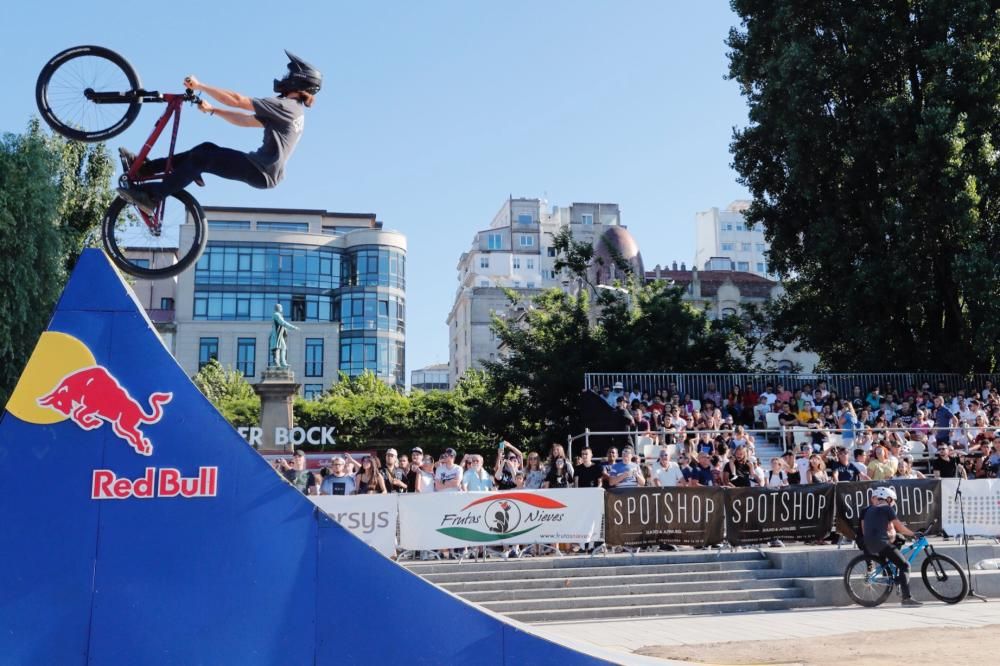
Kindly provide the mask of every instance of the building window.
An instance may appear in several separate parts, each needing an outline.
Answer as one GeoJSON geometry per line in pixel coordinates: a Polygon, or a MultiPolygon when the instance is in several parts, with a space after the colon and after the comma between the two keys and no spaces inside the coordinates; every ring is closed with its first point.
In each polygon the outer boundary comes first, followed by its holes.
{"type": "Polygon", "coordinates": [[[756,243],[755,246],[755,250],[758,252],[763,253],[765,250],[765,244],[763,243],[756,243]]]}
{"type": "Polygon", "coordinates": [[[302,233],[308,233],[309,229],[309,222],[266,222],[258,221],[256,227],[258,232],[259,231],[289,232],[302,233]]]}
{"type": "Polygon", "coordinates": [[[593,214],[582,214],[581,216],[582,224],[587,225],[593,225],[593,214]]]}
{"type": "Polygon", "coordinates": [[[199,371],[213,359],[218,360],[218,337],[203,337],[199,339],[199,371]]]}
{"type": "Polygon", "coordinates": [[[527,282],[526,287],[529,289],[534,289],[535,287],[535,283],[533,282],[527,282]]]}
{"type": "Polygon", "coordinates": [[[556,250],[553,246],[549,246],[547,249],[547,256],[550,257],[556,257],[556,250]]]}
{"type": "Polygon", "coordinates": [[[518,270],[521,268],[521,264],[520,257],[519,257],[514,256],[512,260],[512,265],[514,270],[518,270]]]}
{"type": "Polygon", "coordinates": [[[232,220],[208,220],[208,229],[231,230],[248,230],[251,228],[251,224],[249,220],[242,221],[232,220]]]}
{"type": "Polygon", "coordinates": [[[513,286],[516,288],[520,288],[521,284],[522,283],[518,280],[516,280],[513,282],[513,286]]]}
{"type": "Polygon", "coordinates": [[[502,234],[496,234],[492,233],[488,235],[488,249],[493,250],[498,250],[502,249],[502,234]]]}
{"type": "Polygon", "coordinates": [[[480,283],[480,287],[489,287],[489,281],[487,280],[481,280],[480,283]]]}
{"type": "Polygon", "coordinates": [[[522,234],[519,239],[519,243],[521,247],[534,247],[534,236],[526,234],[522,234]]]}
{"type": "Polygon", "coordinates": [[[737,270],[740,271],[745,272],[749,272],[749,262],[737,262],[737,270]]]}
{"type": "Polygon", "coordinates": [[[721,225],[723,231],[732,231],[734,226],[730,223],[726,224],[721,225]]]}
{"type": "Polygon", "coordinates": [[[169,297],[162,297],[160,303],[160,310],[174,310],[174,299],[169,297]]]}
{"type": "Polygon", "coordinates": [[[256,338],[237,338],[237,369],[242,373],[244,377],[255,377],[256,338]]]}
{"type": "Polygon", "coordinates": [[[527,258],[526,261],[526,268],[529,270],[534,270],[535,266],[535,263],[534,258],[527,258]]]}
{"type": "Polygon", "coordinates": [[[757,262],[756,267],[757,272],[763,274],[767,273],[766,268],[766,264],[763,262],[757,262]]]}
{"type": "Polygon", "coordinates": [[[315,400],[321,398],[323,391],[323,384],[303,384],[303,397],[307,400],[315,400]]]}
{"type": "Polygon", "coordinates": [[[517,220],[519,224],[530,224],[534,221],[530,214],[518,214],[517,220]]]}
{"type": "Polygon", "coordinates": [[[488,269],[489,267],[489,257],[487,256],[481,256],[480,259],[480,268],[483,269],[488,269]]]}
{"type": "Polygon", "coordinates": [[[319,377],[323,376],[324,339],[320,338],[306,338],[305,376],[310,377],[319,377]]]}
{"type": "Polygon", "coordinates": [[[148,269],[150,267],[150,263],[149,259],[141,259],[135,258],[137,259],[130,259],[129,262],[133,265],[137,267],[144,268],[148,269]]]}
{"type": "Polygon", "coordinates": [[[751,243],[746,242],[741,244],[741,250],[744,252],[748,252],[750,251],[752,246],[751,243]]]}
{"type": "Polygon", "coordinates": [[[744,231],[745,229],[744,224],[739,223],[741,224],[736,224],[736,231],[744,231]]]}
{"type": "Polygon", "coordinates": [[[723,242],[725,243],[721,243],[721,251],[726,252],[730,252],[734,251],[734,243],[727,243],[723,242]]]}

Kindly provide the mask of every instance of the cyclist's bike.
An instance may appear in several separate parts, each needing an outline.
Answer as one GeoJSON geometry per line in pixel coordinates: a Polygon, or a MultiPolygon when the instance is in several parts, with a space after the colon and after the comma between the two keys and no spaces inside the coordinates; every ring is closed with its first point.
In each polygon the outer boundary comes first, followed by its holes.
{"type": "MultiPolygon", "coordinates": [[[[936,553],[924,534],[918,532],[914,541],[900,551],[911,565],[921,551],[927,551],[920,570],[922,579],[929,592],[939,600],[949,604],[959,603],[967,596],[968,583],[964,572],[959,564],[948,556],[936,553]]],[[[884,602],[891,594],[895,585],[896,567],[884,559],[865,553],[854,557],[846,567],[843,578],[845,589],[852,600],[861,606],[874,607],[884,602]]]]}
{"type": "MultiPolygon", "coordinates": [[[[199,104],[201,100],[189,89],[182,94],[161,93],[143,89],[138,75],[128,61],[111,50],[96,46],[77,46],[58,53],[42,69],[36,85],[36,102],[42,117],[54,131],[70,139],[88,142],[105,141],[121,133],[134,122],[144,103],[166,103],[166,108],[131,165],[123,158],[122,186],[161,179],[171,171],[182,106],[184,102],[199,104]],[[155,143],[172,119],[173,123],[165,168],[162,173],[138,175],[155,143]]],[[[118,197],[111,204],[103,219],[101,231],[105,251],[118,268],[137,277],[152,279],[172,277],[187,269],[200,257],[208,240],[204,211],[195,198],[183,190],[165,199],[152,214],[148,214],[118,197]]]]}

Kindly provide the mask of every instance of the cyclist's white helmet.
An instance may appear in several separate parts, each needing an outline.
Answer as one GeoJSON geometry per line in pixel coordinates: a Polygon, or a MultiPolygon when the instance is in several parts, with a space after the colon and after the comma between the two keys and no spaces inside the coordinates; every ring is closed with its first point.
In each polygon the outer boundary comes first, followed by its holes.
{"type": "Polygon", "coordinates": [[[873,496],[879,499],[886,500],[891,499],[896,502],[897,496],[895,489],[889,486],[884,486],[874,489],[873,496]]]}

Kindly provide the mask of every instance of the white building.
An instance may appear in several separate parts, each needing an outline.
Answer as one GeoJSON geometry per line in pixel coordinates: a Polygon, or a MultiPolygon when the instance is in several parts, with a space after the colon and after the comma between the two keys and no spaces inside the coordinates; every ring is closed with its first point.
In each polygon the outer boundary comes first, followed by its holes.
{"type": "Polygon", "coordinates": [[[426,391],[437,390],[446,390],[450,389],[449,370],[448,364],[444,363],[428,365],[427,366],[411,371],[411,377],[410,388],[426,391]]]}
{"type": "Polygon", "coordinates": [[[767,264],[767,245],[762,227],[758,226],[751,230],[746,225],[743,214],[751,202],[743,200],[733,202],[723,210],[715,207],[695,214],[696,230],[696,239],[695,266],[705,266],[712,258],[727,257],[734,263],[736,271],[752,273],[762,276],[773,277],[767,264]]]}
{"type": "MultiPolygon", "coordinates": [[[[498,342],[490,328],[493,314],[513,316],[503,289],[512,287],[528,297],[550,287],[564,287],[562,275],[555,271],[556,254],[552,239],[563,228],[569,228],[575,240],[592,244],[604,239],[598,246],[598,255],[604,250],[603,245],[613,246],[618,256],[636,263],[637,274],[642,275],[641,259],[634,241],[621,224],[619,205],[612,203],[574,203],[567,207],[554,207],[549,211],[547,201],[535,198],[508,198],[488,227],[476,233],[471,248],[460,256],[457,267],[459,286],[447,321],[449,328],[449,371],[451,387],[470,368],[482,369],[482,361],[498,359],[498,342]]],[[[613,278],[614,268],[608,265],[604,270],[612,275],[598,276],[599,280],[613,278]]]]}

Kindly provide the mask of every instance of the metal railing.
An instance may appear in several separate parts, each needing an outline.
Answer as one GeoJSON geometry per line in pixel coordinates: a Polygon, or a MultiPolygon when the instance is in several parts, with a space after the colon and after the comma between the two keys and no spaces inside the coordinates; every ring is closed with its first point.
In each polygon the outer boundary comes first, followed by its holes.
{"type": "Polygon", "coordinates": [[[854,385],[860,387],[865,396],[873,386],[878,386],[884,391],[889,387],[901,393],[913,385],[919,390],[924,382],[929,383],[931,392],[938,392],[939,384],[948,392],[979,390],[989,381],[996,385],[1000,382],[1000,374],[980,374],[964,375],[953,373],[889,373],[885,372],[788,374],[778,373],[584,373],[584,388],[598,390],[603,386],[611,387],[617,382],[622,382],[626,394],[638,387],[640,393],[645,392],[651,396],[661,389],[676,392],[682,399],[686,393],[694,400],[701,401],[711,383],[724,399],[734,385],[743,390],[749,383],[758,394],[770,385],[776,389],[779,385],[790,391],[798,390],[808,385],[815,390],[819,382],[825,382],[828,391],[836,391],[841,398],[851,397],[854,385]]]}

